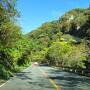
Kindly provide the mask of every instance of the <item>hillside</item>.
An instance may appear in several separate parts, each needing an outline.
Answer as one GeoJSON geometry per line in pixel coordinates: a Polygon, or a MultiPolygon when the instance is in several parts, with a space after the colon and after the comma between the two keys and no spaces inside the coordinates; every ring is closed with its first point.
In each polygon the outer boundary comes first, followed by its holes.
{"type": "Polygon", "coordinates": [[[30,37],[35,38],[36,37],[37,39],[40,35],[44,34],[43,35],[47,34],[50,38],[50,34],[52,34],[52,36],[58,33],[59,32],[61,32],[65,34],[68,33],[72,35],[83,37],[85,37],[86,36],[87,38],[87,34],[89,37],[88,28],[90,28],[88,24],[89,23],[90,9],[89,8],[87,9],[74,9],[66,13],[62,16],[58,19],[60,20],[53,21],[51,22],[47,22],[43,24],[41,25],[43,26],[41,26],[35,30],[33,31],[28,34],[30,37]]]}
{"type": "Polygon", "coordinates": [[[56,65],[62,67],[67,67],[79,70],[85,70],[85,72],[89,72],[86,70],[90,68],[89,62],[90,64],[90,54],[89,50],[90,48],[89,44],[90,36],[90,8],[84,9],[77,8],[79,9],[74,9],[66,13],[57,20],[56,21],[48,22],[45,23],[41,26],[35,30],[34,30],[27,35],[30,40],[32,40],[33,44],[32,55],[31,55],[33,62],[34,60],[37,61],[47,63],[51,65],[56,65]]]}

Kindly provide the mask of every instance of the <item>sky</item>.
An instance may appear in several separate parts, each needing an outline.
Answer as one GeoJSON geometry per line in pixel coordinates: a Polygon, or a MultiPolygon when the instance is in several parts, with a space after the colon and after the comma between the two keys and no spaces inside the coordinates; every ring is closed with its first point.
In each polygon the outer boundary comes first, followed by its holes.
{"type": "Polygon", "coordinates": [[[43,24],[44,23],[48,21],[51,21],[56,20],[66,12],[75,8],[86,8],[90,6],[90,0],[18,0],[17,4],[17,8],[20,13],[21,16],[20,17],[18,20],[18,21],[22,28],[23,33],[27,33],[37,28],[43,24]]]}

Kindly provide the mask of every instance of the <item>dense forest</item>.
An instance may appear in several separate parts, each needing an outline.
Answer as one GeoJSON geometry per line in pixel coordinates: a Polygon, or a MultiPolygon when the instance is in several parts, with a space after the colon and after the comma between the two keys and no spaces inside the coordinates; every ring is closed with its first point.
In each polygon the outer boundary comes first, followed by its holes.
{"type": "Polygon", "coordinates": [[[7,79],[11,76],[13,76],[13,73],[16,72],[20,71],[23,66],[27,66],[31,64],[31,62],[38,61],[36,62],[43,63],[47,63],[48,65],[61,67],[64,68],[69,68],[73,70],[75,72],[82,72],[84,75],[88,73],[89,76],[90,64],[90,20],[90,8],[84,9],[79,9],[81,8],[74,9],[66,13],[57,20],[51,22],[47,22],[43,24],[35,30],[25,35],[22,34],[21,28],[17,23],[17,19],[20,15],[17,10],[16,7],[16,1],[14,0],[0,0],[0,78],[4,78],[7,79]]]}

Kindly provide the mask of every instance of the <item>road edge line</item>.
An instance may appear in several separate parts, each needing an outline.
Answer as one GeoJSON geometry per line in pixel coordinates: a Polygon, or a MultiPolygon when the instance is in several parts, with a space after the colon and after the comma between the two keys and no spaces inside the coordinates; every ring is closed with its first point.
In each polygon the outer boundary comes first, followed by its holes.
{"type": "MultiPolygon", "coordinates": [[[[0,88],[10,81],[11,78],[4,83],[3,83],[0,85],[0,88]]],[[[30,67],[32,67],[32,63],[30,67]]],[[[26,70],[27,68],[23,70],[26,70]]],[[[29,67],[28,67],[29,68],[29,67]]],[[[14,76],[15,77],[15,76],[14,76]]]]}
{"type": "Polygon", "coordinates": [[[6,82],[0,85],[0,88],[5,85],[5,84],[9,82],[9,80],[6,81],[6,82]]]}

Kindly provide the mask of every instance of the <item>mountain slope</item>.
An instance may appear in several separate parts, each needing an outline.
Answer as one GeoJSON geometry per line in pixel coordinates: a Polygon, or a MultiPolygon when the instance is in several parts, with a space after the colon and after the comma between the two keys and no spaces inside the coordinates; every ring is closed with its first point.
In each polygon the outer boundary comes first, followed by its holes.
{"type": "Polygon", "coordinates": [[[34,30],[27,35],[30,40],[32,40],[34,48],[33,46],[33,48],[31,57],[32,59],[33,60],[50,64],[51,65],[55,65],[63,67],[67,67],[79,70],[85,70],[89,69],[90,65],[89,66],[90,58],[89,60],[90,52],[89,54],[90,45],[89,47],[90,33],[90,10],[89,8],[87,9],[74,9],[66,13],[61,17],[57,20],[56,21],[48,22],[44,23],[44,24],[35,30],[34,30]]]}

